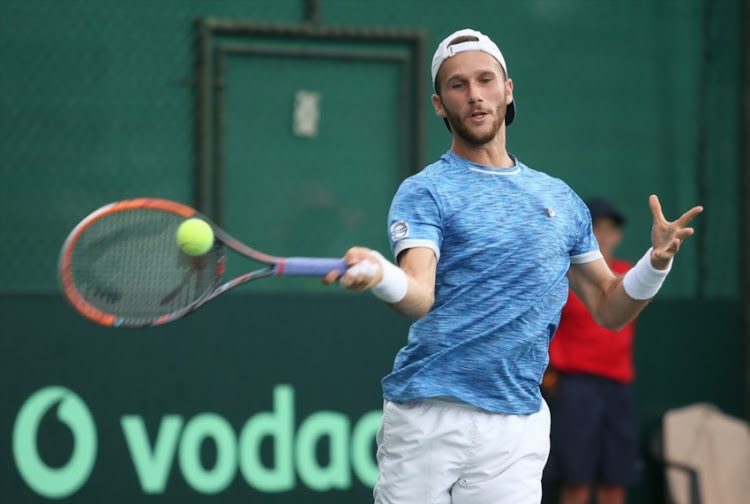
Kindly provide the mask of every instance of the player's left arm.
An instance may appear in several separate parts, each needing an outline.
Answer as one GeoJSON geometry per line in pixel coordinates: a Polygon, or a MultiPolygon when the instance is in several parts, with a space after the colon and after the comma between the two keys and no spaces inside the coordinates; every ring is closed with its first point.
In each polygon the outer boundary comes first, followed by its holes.
{"type": "Polygon", "coordinates": [[[671,267],[672,261],[684,240],[694,233],[694,229],[686,226],[704,209],[699,206],[694,207],[683,214],[676,221],[667,221],[664,216],[657,196],[651,195],[649,199],[649,205],[653,216],[652,237],[652,247],[633,269],[624,275],[618,276],[613,273],[603,259],[581,264],[572,264],[568,273],[571,288],[587,307],[598,324],[612,330],[619,330],[636,317],[656,293],[671,267]]]}

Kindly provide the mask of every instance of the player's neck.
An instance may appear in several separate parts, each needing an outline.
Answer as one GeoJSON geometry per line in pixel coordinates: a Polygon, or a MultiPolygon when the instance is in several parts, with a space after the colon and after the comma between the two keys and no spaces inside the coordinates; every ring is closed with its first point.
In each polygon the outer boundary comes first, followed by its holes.
{"type": "Polygon", "coordinates": [[[486,166],[500,168],[508,168],[513,167],[515,163],[506,150],[505,139],[505,129],[501,128],[496,137],[491,141],[485,144],[477,145],[469,143],[459,137],[454,136],[450,151],[472,162],[486,166]]]}

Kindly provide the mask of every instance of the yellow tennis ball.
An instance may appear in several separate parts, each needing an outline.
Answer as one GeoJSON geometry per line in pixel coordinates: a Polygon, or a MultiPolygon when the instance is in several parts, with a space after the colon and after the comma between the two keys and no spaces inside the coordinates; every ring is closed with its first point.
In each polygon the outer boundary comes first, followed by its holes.
{"type": "Polygon", "coordinates": [[[208,252],[214,244],[214,234],[210,225],[206,222],[197,218],[190,218],[183,222],[177,229],[176,238],[181,249],[187,254],[194,256],[202,255],[208,252]]]}

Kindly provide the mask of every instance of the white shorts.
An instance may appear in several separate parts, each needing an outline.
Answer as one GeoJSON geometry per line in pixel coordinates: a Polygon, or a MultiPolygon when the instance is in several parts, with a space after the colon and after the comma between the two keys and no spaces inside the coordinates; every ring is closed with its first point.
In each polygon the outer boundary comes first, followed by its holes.
{"type": "Polygon", "coordinates": [[[377,456],[380,474],[374,490],[375,504],[540,504],[542,495],[541,477],[549,452],[550,415],[546,402],[538,413],[527,415],[494,414],[464,403],[429,399],[402,403],[384,401],[382,424],[377,436],[377,456]]]}

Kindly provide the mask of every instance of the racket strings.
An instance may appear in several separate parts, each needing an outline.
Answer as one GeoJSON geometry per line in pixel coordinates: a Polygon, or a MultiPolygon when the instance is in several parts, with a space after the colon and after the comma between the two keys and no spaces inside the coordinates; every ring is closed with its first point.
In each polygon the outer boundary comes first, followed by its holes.
{"type": "Polygon", "coordinates": [[[129,320],[149,320],[184,309],[196,301],[214,282],[221,252],[217,246],[203,256],[193,257],[182,252],[175,239],[176,228],[184,221],[183,217],[169,212],[152,209],[135,209],[111,213],[92,222],[78,238],[71,259],[71,268],[73,281],[78,291],[87,302],[99,310],[129,320]]]}

